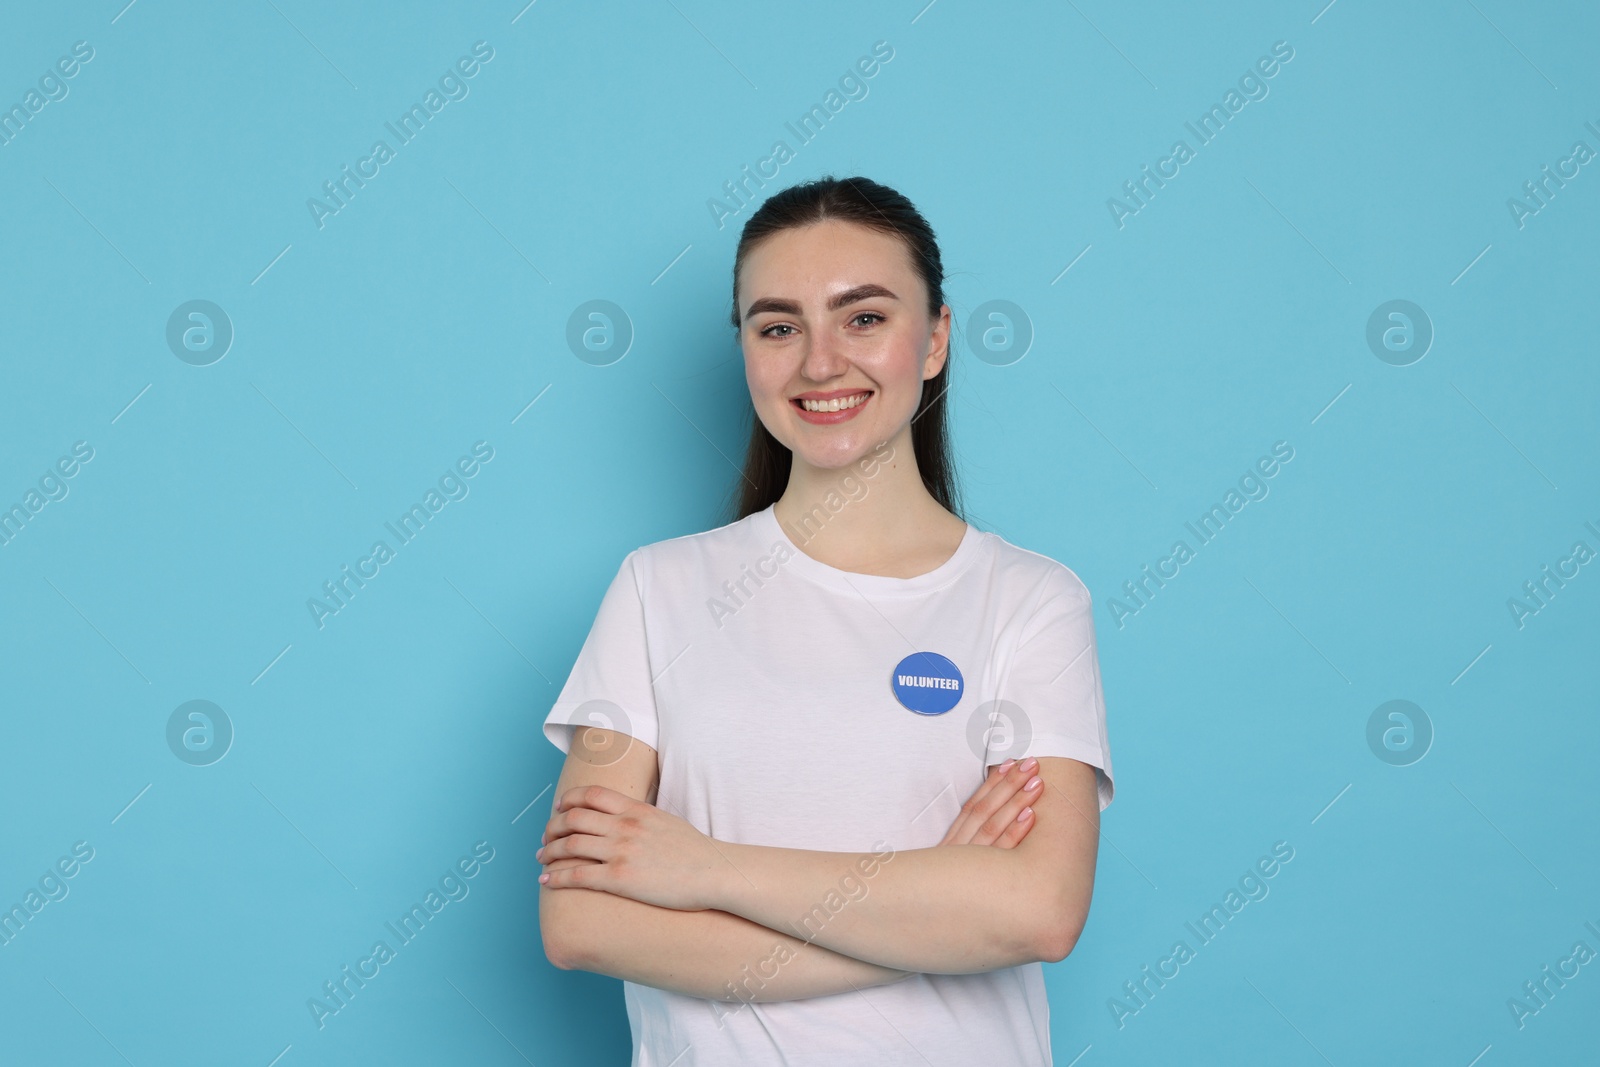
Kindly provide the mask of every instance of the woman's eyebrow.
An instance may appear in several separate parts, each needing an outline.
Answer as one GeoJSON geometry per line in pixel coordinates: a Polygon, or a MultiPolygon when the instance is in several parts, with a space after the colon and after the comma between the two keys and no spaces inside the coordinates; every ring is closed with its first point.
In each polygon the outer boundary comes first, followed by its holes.
{"type": "MultiPolygon", "coordinates": [[[[898,296],[885,287],[874,283],[868,283],[845,290],[828,299],[828,310],[837,310],[855,302],[875,297],[898,300],[898,296]]],[[[752,302],[744,317],[747,320],[754,315],[767,312],[798,315],[802,312],[797,302],[785,298],[765,297],[752,302]]]]}

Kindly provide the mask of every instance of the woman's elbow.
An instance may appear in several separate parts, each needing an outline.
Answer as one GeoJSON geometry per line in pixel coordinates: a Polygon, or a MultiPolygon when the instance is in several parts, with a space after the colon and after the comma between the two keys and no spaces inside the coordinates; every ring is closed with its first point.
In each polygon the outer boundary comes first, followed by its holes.
{"type": "Polygon", "coordinates": [[[1058,921],[1046,930],[1039,940],[1039,958],[1041,962],[1057,963],[1065,959],[1075,947],[1082,930],[1082,924],[1064,923],[1058,921]]]}
{"type": "Polygon", "coordinates": [[[549,963],[558,970],[576,970],[581,969],[574,963],[572,958],[565,950],[557,944],[549,934],[545,933],[543,937],[543,944],[544,952],[549,963]]]}
{"type": "MultiPolygon", "coordinates": [[[[543,949],[547,959],[553,967],[563,970],[587,970],[587,962],[581,953],[580,947],[572,936],[576,917],[553,906],[553,901],[541,900],[539,923],[543,949]]],[[[561,891],[541,889],[541,895],[561,891]]]]}
{"type": "Polygon", "coordinates": [[[1034,941],[1040,962],[1061,962],[1072,952],[1086,924],[1088,910],[1087,901],[1064,899],[1058,894],[1055,899],[1049,901],[1036,912],[1042,919],[1041,927],[1036,929],[1034,941]]]}
{"type": "Polygon", "coordinates": [[[567,948],[556,935],[548,923],[541,921],[541,936],[544,953],[548,961],[553,967],[563,970],[572,970],[577,969],[567,948]]]}

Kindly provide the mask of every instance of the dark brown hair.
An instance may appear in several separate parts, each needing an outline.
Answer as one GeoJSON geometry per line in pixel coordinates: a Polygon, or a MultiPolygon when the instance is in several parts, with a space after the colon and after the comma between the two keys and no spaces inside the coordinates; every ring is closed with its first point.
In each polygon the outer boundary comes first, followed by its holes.
{"type": "MultiPolygon", "coordinates": [[[[926,288],[930,315],[936,320],[943,304],[944,271],[934,232],[915,206],[897,191],[863,177],[836,178],[825,176],[784,189],[766,200],[743,226],[734,262],[731,321],[736,330],[740,329],[738,283],[740,269],[748,253],[759,243],[779,231],[834,219],[856,223],[902,239],[926,288]]],[[[922,481],[933,498],[956,516],[963,517],[951,452],[946,411],[951,365],[948,355],[939,373],[924,382],[919,406],[911,424],[913,450],[922,481]]],[[[773,505],[786,489],[793,453],[769,433],[750,405],[747,412],[751,429],[742,476],[736,485],[737,505],[733,522],[773,505]]],[[[956,334],[953,317],[947,349],[956,334]]]]}

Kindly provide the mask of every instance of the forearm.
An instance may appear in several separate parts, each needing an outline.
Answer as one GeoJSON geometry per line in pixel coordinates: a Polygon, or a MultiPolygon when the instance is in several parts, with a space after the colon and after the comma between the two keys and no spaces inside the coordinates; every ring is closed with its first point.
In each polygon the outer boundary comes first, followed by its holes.
{"type": "Polygon", "coordinates": [[[888,984],[908,976],[909,972],[862,961],[723,911],[678,911],[595,890],[571,887],[540,890],[540,925],[560,932],[556,941],[564,947],[562,966],[594,972],[686,995],[727,1002],[770,1002],[801,999],[888,984]]]}
{"type": "Polygon", "coordinates": [[[861,960],[900,970],[933,973],[972,973],[1059,957],[1059,930],[1052,923],[1049,893],[1028,884],[1027,869],[1018,852],[975,845],[952,845],[896,852],[886,847],[876,853],[843,853],[718,843],[733,869],[717,902],[724,910],[776,930],[789,931],[820,946],[861,960]]]}

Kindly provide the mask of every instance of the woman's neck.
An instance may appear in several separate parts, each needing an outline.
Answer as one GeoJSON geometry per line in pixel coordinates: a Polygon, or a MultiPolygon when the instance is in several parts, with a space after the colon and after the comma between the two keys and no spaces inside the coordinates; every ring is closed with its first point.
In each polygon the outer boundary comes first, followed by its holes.
{"type": "Polygon", "coordinates": [[[854,573],[909,578],[934,570],[955,554],[968,525],[938,502],[923,484],[907,427],[896,439],[843,467],[831,469],[814,467],[795,456],[786,488],[773,512],[791,540],[807,555],[830,566],[854,573]]]}

